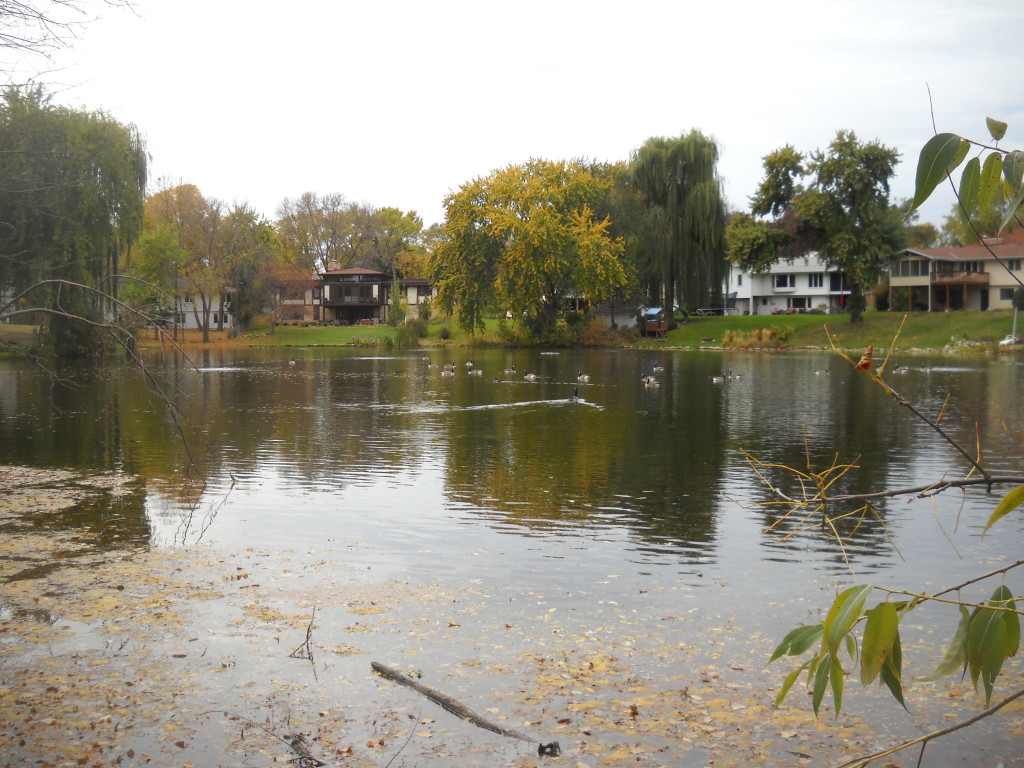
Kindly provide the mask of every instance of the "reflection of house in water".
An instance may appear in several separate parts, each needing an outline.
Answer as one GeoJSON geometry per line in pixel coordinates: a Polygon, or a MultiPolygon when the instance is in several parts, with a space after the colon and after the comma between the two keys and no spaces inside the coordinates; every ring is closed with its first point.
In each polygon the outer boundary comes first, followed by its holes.
{"type": "Polygon", "coordinates": [[[1023,279],[1024,243],[1004,243],[1000,241],[989,241],[988,246],[978,245],[924,249],[905,249],[891,271],[890,290],[890,306],[896,309],[926,311],[1011,309],[1014,290],[1020,286],[1019,279],[1023,279]]]}
{"type": "MultiPolygon", "coordinates": [[[[316,278],[295,283],[282,293],[279,302],[279,315],[282,322],[312,322],[342,325],[387,323],[393,280],[392,276],[386,273],[360,268],[344,269],[331,269],[317,273],[316,278]]],[[[429,301],[436,291],[427,280],[398,278],[398,283],[402,298],[407,310],[429,301]]]]}

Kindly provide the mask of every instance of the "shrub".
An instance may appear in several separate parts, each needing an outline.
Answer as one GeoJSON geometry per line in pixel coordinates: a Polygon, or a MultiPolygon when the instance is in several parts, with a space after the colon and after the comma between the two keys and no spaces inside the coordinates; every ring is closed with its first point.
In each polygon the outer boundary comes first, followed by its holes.
{"type": "MultiPolygon", "coordinates": [[[[420,338],[424,335],[418,325],[421,321],[412,321],[401,324],[396,330],[396,341],[398,346],[405,348],[418,346],[420,338]]],[[[391,337],[384,337],[390,341],[391,337]]],[[[425,326],[423,330],[425,333],[425,326]]]]}

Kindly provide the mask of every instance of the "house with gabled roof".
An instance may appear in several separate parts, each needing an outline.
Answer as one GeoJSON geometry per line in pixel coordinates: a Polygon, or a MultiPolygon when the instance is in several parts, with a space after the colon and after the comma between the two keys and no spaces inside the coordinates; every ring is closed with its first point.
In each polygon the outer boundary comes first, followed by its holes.
{"type": "Polygon", "coordinates": [[[889,307],[920,311],[1011,309],[1013,296],[1024,280],[1024,242],[1008,242],[990,239],[983,244],[922,249],[905,248],[890,271],[889,307]]]}
{"type": "Polygon", "coordinates": [[[787,260],[780,258],[760,272],[747,272],[734,264],[729,264],[723,288],[726,299],[725,313],[750,315],[806,312],[810,310],[819,310],[832,314],[843,313],[851,289],[842,272],[831,267],[815,252],[787,260]]]}

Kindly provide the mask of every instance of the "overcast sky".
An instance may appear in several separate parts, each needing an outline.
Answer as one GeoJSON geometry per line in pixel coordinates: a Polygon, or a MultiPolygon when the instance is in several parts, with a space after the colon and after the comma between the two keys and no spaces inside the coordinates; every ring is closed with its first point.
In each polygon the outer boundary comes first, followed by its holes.
{"type": "MultiPolygon", "coordinates": [[[[41,79],[55,86],[57,103],[104,110],[141,129],[152,157],[152,191],[162,182],[196,184],[205,196],[249,204],[271,219],[282,200],[307,192],[342,193],[350,201],[417,211],[427,224],[444,219],[443,198],[466,181],[528,158],[626,160],[650,136],[678,136],[695,128],[716,139],[722,149],[719,169],[731,208],[745,209],[762,176],[762,156],[789,143],[802,152],[825,147],[841,128],[900,150],[902,158],[893,187],[894,197],[911,197],[918,152],[933,131],[932,108],[938,129],[986,140],[986,115],[1011,124],[1004,145],[1024,148],[1024,3],[1020,0],[831,0],[696,2],[521,0],[517,2],[369,0],[137,0],[135,10],[107,9],[58,60],[61,69],[41,79]]],[[[940,225],[954,198],[945,190],[923,209],[923,219],[940,225]]]]}

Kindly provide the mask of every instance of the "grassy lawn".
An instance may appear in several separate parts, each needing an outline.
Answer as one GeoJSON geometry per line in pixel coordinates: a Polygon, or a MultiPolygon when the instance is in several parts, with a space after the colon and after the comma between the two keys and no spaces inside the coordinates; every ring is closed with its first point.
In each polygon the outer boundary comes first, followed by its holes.
{"type": "MultiPolygon", "coordinates": [[[[784,338],[783,346],[790,348],[828,348],[827,328],[844,347],[855,351],[873,343],[879,349],[887,348],[895,336],[904,317],[903,313],[867,312],[862,323],[853,326],[845,315],[766,315],[731,317],[694,317],[670,332],[665,340],[642,339],[635,344],[640,347],[684,347],[691,348],[728,346],[758,348],[774,346],[773,341],[750,341],[761,337],[784,338]]],[[[958,342],[969,342],[994,347],[996,342],[1012,331],[1013,310],[995,310],[983,312],[909,313],[896,345],[897,350],[940,350],[958,342]]],[[[227,332],[211,332],[211,343],[244,346],[377,346],[394,343],[396,330],[383,326],[278,326],[272,334],[263,325],[229,340],[227,332]]],[[[433,322],[422,346],[500,346],[497,320],[487,320],[484,333],[472,335],[463,333],[454,322],[433,322]]],[[[35,343],[32,326],[0,324],[0,338],[28,347],[35,343]]],[[[140,347],[158,344],[150,330],[140,336],[140,347]]],[[[201,343],[199,332],[188,332],[186,344],[201,343]]]]}
{"type": "MultiPolygon", "coordinates": [[[[853,325],[845,315],[819,315],[811,314],[692,318],[669,333],[665,341],[643,339],[636,344],[643,347],[682,347],[723,346],[730,331],[736,338],[735,346],[744,346],[752,331],[770,328],[775,336],[784,335],[786,347],[829,347],[825,327],[848,349],[861,349],[868,344],[887,349],[904,318],[904,313],[867,312],[861,324],[853,325]]],[[[1013,314],[1009,309],[983,312],[909,313],[896,345],[899,350],[940,350],[955,342],[966,341],[993,344],[1012,331],[1013,314]]],[[[260,346],[311,346],[360,345],[375,346],[395,337],[395,331],[387,326],[344,326],[308,327],[280,326],[270,335],[267,328],[257,328],[238,337],[233,343],[260,346]]],[[[424,346],[499,346],[498,320],[487,320],[485,332],[473,335],[464,333],[455,322],[431,322],[424,346]]],[[[772,346],[770,342],[748,346],[772,346]]]]}
{"type": "Polygon", "coordinates": [[[1013,310],[995,310],[983,312],[915,313],[867,312],[861,324],[852,325],[846,315],[772,315],[692,318],[669,333],[666,342],[641,342],[645,345],[658,346],[663,345],[692,347],[721,345],[730,330],[742,339],[756,329],[769,328],[786,336],[786,347],[825,347],[829,345],[825,327],[847,349],[861,349],[870,343],[879,348],[887,348],[895,337],[904,318],[906,322],[894,348],[901,350],[939,350],[960,341],[995,344],[1012,330],[1013,310]]]}
{"type": "Polygon", "coordinates": [[[35,344],[36,336],[36,327],[28,325],[21,325],[2,323],[0,326],[0,338],[6,342],[12,344],[25,347],[30,347],[35,344]]]}

